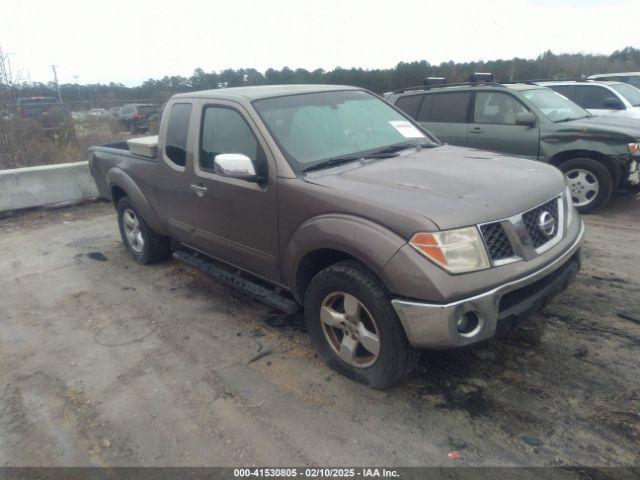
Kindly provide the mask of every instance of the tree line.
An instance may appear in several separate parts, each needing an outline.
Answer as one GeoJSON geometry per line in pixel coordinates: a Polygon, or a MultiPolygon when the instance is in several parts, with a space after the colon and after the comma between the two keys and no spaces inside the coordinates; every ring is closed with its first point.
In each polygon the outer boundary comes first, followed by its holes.
{"type": "MultiPolygon", "coordinates": [[[[270,68],[263,73],[253,68],[231,69],[207,72],[200,68],[196,69],[191,76],[166,76],[161,79],[150,79],[137,86],[129,87],[119,83],[81,85],[75,84],[60,84],[63,100],[70,102],[84,102],[94,104],[102,102],[122,102],[144,99],[160,103],[165,101],[174,93],[239,86],[278,84],[343,84],[361,87],[379,93],[421,84],[424,78],[431,76],[446,77],[449,82],[466,81],[471,72],[492,72],[496,81],[513,81],[540,78],[571,78],[616,71],[640,71],[640,49],[627,47],[607,55],[577,53],[573,54],[555,54],[548,50],[534,59],[512,58],[514,59],[470,62],[445,62],[435,66],[425,60],[398,63],[395,67],[386,69],[338,68],[327,71],[318,68],[312,71],[299,68],[294,70],[287,67],[278,70],[270,68]]],[[[29,96],[56,96],[55,85],[51,83],[20,83],[12,86],[0,85],[5,99],[29,96]]]]}

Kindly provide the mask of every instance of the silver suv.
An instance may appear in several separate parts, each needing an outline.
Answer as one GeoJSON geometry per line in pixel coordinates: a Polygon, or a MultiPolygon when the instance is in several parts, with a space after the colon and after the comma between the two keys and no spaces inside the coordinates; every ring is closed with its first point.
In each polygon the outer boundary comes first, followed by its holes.
{"type": "Polygon", "coordinates": [[[611,81],[543,81],[538,84],[552,89],[576,103],[593,115],[602,116],[613,116],[640,119],[640,89],[627,83],[611,81]]]}

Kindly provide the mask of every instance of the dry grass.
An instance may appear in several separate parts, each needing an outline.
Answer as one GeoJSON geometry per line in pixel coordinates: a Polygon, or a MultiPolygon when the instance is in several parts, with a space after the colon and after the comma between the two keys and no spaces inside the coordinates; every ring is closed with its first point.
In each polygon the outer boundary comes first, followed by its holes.
{"type": "Polygon", "coordinates": [[[69,120],[54,129],[45,129],[37,122],[31,119],[13,119],[0,121],[0,169],[8,169],[80,161],[85,159],[87,148],[92,145],[114,142],[119,141],[126,137],[126,132],[120,132],[116,120],[110,117],[88,117],[81,120],[69,120]]]}

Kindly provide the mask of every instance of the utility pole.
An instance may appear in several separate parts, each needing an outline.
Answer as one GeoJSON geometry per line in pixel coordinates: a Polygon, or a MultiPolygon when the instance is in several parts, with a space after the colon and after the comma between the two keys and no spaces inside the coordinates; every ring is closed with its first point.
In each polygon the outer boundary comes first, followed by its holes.
{"type": "Polygon", "coordinates": [[[3,83],[9,86],[13,85],[13,76],[9,56],[14,53],[4,52],[0,46],[0,83],[3,83]]]}
{"type": "Polygon", "coordinates": [[[62,97],[60,87],[58,82],[57,71],[56,69],[57,65],[51,65],[54,77],[54,79],[57,91],[59,101],[62,103],[62,97]]]}

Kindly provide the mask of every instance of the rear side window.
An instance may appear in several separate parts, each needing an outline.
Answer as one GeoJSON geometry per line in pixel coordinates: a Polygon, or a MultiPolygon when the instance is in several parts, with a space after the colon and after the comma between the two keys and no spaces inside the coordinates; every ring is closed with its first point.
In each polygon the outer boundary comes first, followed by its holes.
{"type": "Polygon", "coordinates": [[[175,164],[182,167],[186,166],[187,141],[190,119],[192,108],[192,104],[174,104],[170,112],[169,122],[166,135],[166,141],[165,152],[167,157],[175,164]]]}
{"type": "Polygon", "coordinates": [[[415,119],[418,115],[418,111],[423,95],[410,95],[399,98],[396,103],[396,107],[402,110],[410,116],[415,119]]]}
{"type": "Polygon", "coordinates": [[[471,92],[454,92],[450,93],[443,93],[426,95],[420,110],[418,117],[418,121],[429,122],[458,123],[466,123],[469,104],[471,96],[471,92]]]}
{"type": "Polygon", "coordinates": [[[573,86],[567,85],[552,85],[548,87],[550,88],[564,96],[569,99],[572,99],[573,93],[573,86]]]}
{"type": "Polygon", "coordinates": [[[594,86],[576,86],[573,100],[585,109],[605,109],[605,100],[608,98],[617,98],[615,94],[604,87],[594,86]]]}

